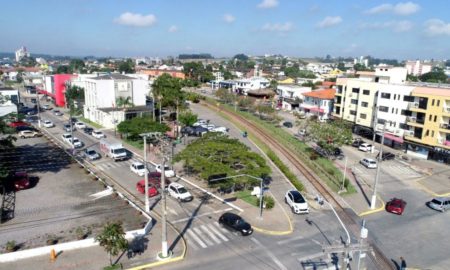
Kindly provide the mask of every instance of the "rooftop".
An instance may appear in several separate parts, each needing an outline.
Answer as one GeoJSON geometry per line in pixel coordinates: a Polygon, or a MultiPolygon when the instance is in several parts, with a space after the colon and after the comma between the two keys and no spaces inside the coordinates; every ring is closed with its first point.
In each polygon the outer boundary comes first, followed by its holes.
{"type": "Polygon", "coordinates": [[[322,89],[324,90],[319,90],[306,93],[303,94],[303,96],[307,97],[311,97],[320,99],[325,100],[325,99],[329,100],[330,99],[334,99],[335,95],[335,89],[322,89]]]}
{"type": "Polygon", "coordinates": [[[113,73],[114,74],[110,74],[102,75],[97,77],[93,77],[92,79],[97,80],[132,80],[135,78],[124,75],[113,73]]]}

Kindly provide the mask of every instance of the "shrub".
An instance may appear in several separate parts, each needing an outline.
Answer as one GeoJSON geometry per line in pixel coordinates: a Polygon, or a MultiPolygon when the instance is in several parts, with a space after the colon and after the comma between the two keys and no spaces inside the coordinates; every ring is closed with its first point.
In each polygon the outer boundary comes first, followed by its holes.
{"type": "Polygon", "coordinates": [[[84,239],[86,236],[86,234],[82,227],[77,227],[76,231],[75,232],[77,236],[77,239],[80,240],[84,239]]]}
{"type": "Polygon", "coordinates": [[[269,150],[268,152],[267,150],[267,155],[274,163],[283,173],[296,188],[300,191],[304,191],[304,186],[282,161],[278,158],[275,153],[269,150]]]}
{"type": "Polygon", "coordinates": [[[12,252],[16,250],[16,242],[14,241],[8,241],[6,244],[6,249],[8,252],[12,252]]]}
{"type": "Polygon", "coordinates": [[[310,159],[313,160],[317,160],[318,158],[318,154],[315,152],[311,152],[310,155],[310,159]]]}
{"type": "Polygon", "coordinates": [[[263,203],[266,209],[271,209],[273,208],[275,204],[275,201],[271,196],[265,195],[263,197],[263,203]]]}

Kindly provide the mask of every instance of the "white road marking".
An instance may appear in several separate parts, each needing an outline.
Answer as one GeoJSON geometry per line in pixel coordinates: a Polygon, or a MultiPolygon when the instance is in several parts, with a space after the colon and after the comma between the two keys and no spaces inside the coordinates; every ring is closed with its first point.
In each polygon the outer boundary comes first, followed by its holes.
{"type": "Polygon", "coordinates": [[[275,255],[273,255],[270,251],[265,248],[263,246],[258,240],[252,237],[251,240],[261,247],[263,247],[264,249],[264,250],[267,254],[278,267],[279,269],[283,270],[287,270],[287,268],[277,259],[275,255]]]}
{"type": "Polygon", "coordinates": [[[217,222],[214,223],[214,224],[218,229],[224,233],[229,233],[229,231],[224,228],[217,222]]]}
{"type": "Polygon", "coordinates": [[[200,227],[203,231],[207,233],[211,239],[218,244],[222,243],[221,242],[208,228],[204,225],[201,225],[200,227]]]}
{"type": "Polygon", "coordinates": [[[179,215],[178,214],[174,209],[170,208],[168,208],[169,211],[175,215],[179,215]]]}
{"type": "Polygon", "coordinates": [[[293,241],[299,240],[304,238],[302,236],[298,236],[298,237],[291,238],[283,240],[277,242],[278,245],[283,245],[293,241]]]}
{"type": "Polygon", "coordinates": [[[228,211],[233,210],[232,208],[227,208],[227,209],[212,211],[213,212],[204,213],[199,215],[193,216],[195,217],[190,217],[176,220],[171,222],[172,223],[174,224],[186,221],[197,218],[208,215],[213,214],[215,214],[228,211]]]}
{"type": "Polygon", "coordinates": [[[192,248],[195,250],[198,250],[199,248],[195,243],[193,239],[190,235],[186,235],[187,240],[187,244],[192,248]]]}
{"type": "Polygon", "coordinates": [[[206,237],[205,233],[197,227],[195,227],[191,229],[194,230],[201,238],[206,244],[210,246],[214,245],[214,243],[209,240],[208,237],[206,237]]]}
{"type": "Polygon", "coordinates": [[[214,227],[213,224],[208,224],[207,226],[217,235],[224,241],[228,241],[228,238],[227,238],[214,227]]]}
{"type": "Polygon", "coordinates": [[[189,230],[187,230],[187,232],[192,238],[193,239],[203,248],[207,248],[207,246],[193,231],[189,230]]]}

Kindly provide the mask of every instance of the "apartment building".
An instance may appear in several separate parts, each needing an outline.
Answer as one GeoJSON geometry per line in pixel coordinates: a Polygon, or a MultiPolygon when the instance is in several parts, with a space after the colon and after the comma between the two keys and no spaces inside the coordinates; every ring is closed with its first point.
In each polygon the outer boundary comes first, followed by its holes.
{"type": "Polygon", "coordinates": [[[405,136],[407,152],[419,157],[431,159],[446,163],[450,163],[450,88],[443,88],[441,84],[440,88],[428,87],[416,87],[412,90],[410,102],[408,104],[408,108],[411,113],[407,120],[407,124],[411,130],[405,136]]]}
{"type": "Polygon", "coordinates": [[[278,97],[277,108],[288,111],[299,109],[300,103],[305,99],[303,94],[311,91],[311,87],[307,87],[291,84],[289,85],[278,85],[276,91],[278,97]]]}
{"type": "Polygon", "coordinates": [[[419,76],[426,73],[431,72],[432,70],[433,65],[430,63],[426,63],[422,61],[416,60],[418,61],[407,61],[405,64],[408,74],[410,74],[415,76],[419,76]]]}

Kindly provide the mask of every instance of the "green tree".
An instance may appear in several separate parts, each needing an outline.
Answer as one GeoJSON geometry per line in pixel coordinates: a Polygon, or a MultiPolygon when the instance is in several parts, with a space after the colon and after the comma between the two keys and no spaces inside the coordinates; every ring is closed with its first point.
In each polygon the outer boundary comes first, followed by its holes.
{"type": "Polygon", "coordinates": [[[72,59],[69,64],[69,69],[71,73],[84,73],[86,71],[85,66],[85,64],[83,60],[79,59],[72,59]]]}
{"type": "Polygon", "coordinates": [[[264,117],[262,116],[265,115],[269,115],[274,113],[275,111],[275,109],[271,106],[260,104],[256,106],[256,111],[257,111],[260,118],[264,117]]]}
{"type": "Polygon", "coordinates": [[[235,101],[236,99],[236,95],[230,92],[230,90],[226,88],[219,88],[217,91],[216,89],[215,96],[218,97],[222,102],[227,103],[231,103],[235,101]]]}
{"type": "Polygon", "coordinates": [[[189,112],[185,112],[179,115],[178,120],[178,122],[182,124],[184,126],[192,126],[198,120],[198,116],[197,115],[192,113],[193,112],[187,111],[189,112]]]}
{"type": "Polygon", "coordinates": [[[130,73],[134,73],[135,71],[134,67],[135,67],[134,63],[132,59],[128,59],[119,63],[118,68],[118,69],[120,73],[124,73],[128,74],[130,73]]]}
{"type": "Polygon", "coordinates": [[[128,242],[125,237],[125,233],[123,228],[120,223],[107,223],[104,227],[101,233],[95,237],[95,241],[98,242],[100,246],[104,247],[105,251],[109,254],[110,266],[114,265],[112,261],[112,256],[117,256],[121,252],[128,250],[128,242]]]}
{"type": "Polygon", "coordinates": [[[68,107],[70,111],[70,118],[73,114],[77,114],[80,113],[81,108],[76,108],[75,103],[81,100],[84,100],[84,88],[75,85],[71,85],[67,87],[66,86],[65,96],[66,102],[68,107]]]}
{"type": "Polygon", "coordinates": [[[185,93],[181,90],[182,84],[180,79],[171,77],[169,74],[163,74],[157,78],[154,82],[152,87],[153,97],[159,102],[161,107],[169,107],[172,112],[174,108],[176,108],[185,102],[185,93]]]}
{"type": "Polygon", "coordinates": [[[68,74],[70,73],[70,69],[69,66],[65,65],[61,65],[59,66],[58,66],[55,72],[55,74],[68,74]]]}
{"type": "Polygon", "coordinates": [[[116,100],[116,105],[118,108],[122,108],[122,109],[130,107],[133,107],[134,105],[131,100],[131,97],[129,96],[125,98],[123,97],[118,97],[116,100]]]}
{"type": "Polygon", "coordinates": [[[241,53],[242,54],[238,54],[233,57],[233,59],[236,59],[242,61],[248,61],[249,59],[250,58],[246,55],[241,53]]]}
{"type": "Polygon", "coordinates": [[[445,83],[448,81],[448,77],[447,76],[442,68],[434,67],[431,72],[427,73],[424,74],[419,77],[422,82],[441,83],[445,83]]]}
{"type": "Polygon", "coordinates": [[[314,138],[321,147],[329,151],[333,150],[337,147],[350,143],[352,139],[351,125],[343,120],[339,119],[334,121],[330,123],[320,123],[316,121],[311,121],[308,126],[308,130],[310,133],[312,138],[314,138]]]}
{"type": "Polygon", "coordinates": [[[159,132],[164,133],[170,129],[164,124],[153,121],[150,117],[147,116],[143,117],[137,117],[127,120],[123,121],[117,125],[117,129],[119,133],[124,134],[127,139],[138,141],[143,139],[138,135],[140,134],[150,132],[159,132]]]}
{"type": "Polygon", "coordinates": [[[407,77],[407,81],[417,82],[419,81],[419,77],[411,74],[408,74],[407,77]]]}
{"type": "Polygon", "coordinates": [[[339,62],[337,66],[337,70],[338,69],[342,71],[346,71],[348,69],[344,66],[346,65],[342,62],[339,62]]]}
{"type": "Polygon", "coordinates": [[[311,87],[313,90],[317,88],[317,87],[312,81],[308,81],[304,83],[303,82],[302,86],[309,87],[311,87]]]}

